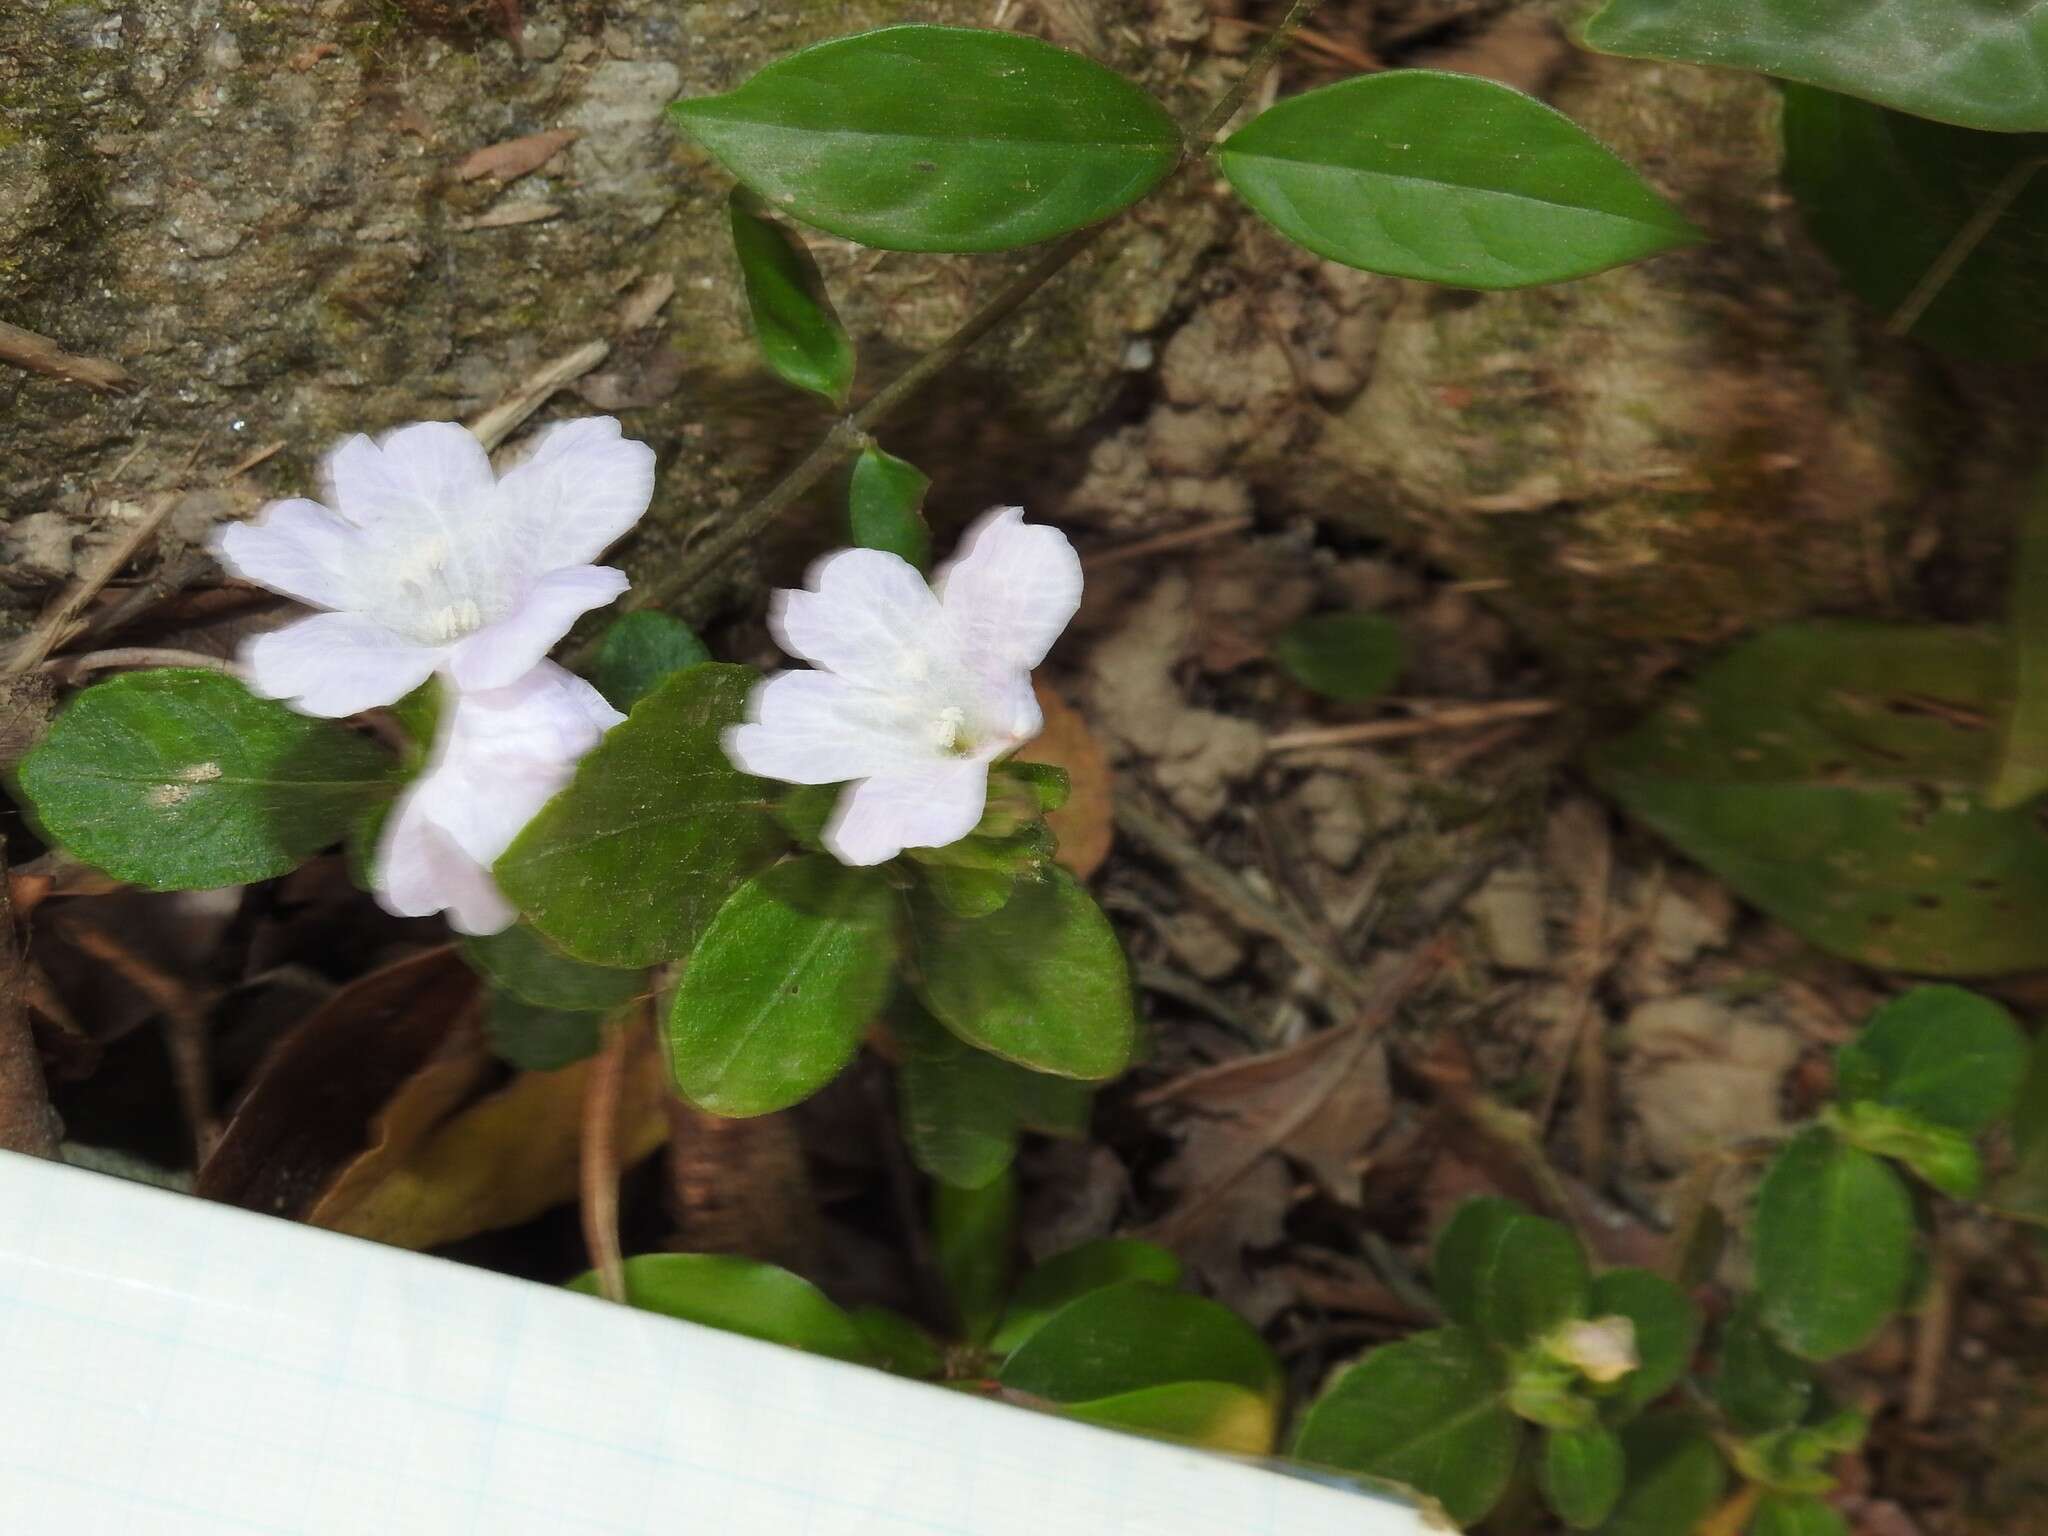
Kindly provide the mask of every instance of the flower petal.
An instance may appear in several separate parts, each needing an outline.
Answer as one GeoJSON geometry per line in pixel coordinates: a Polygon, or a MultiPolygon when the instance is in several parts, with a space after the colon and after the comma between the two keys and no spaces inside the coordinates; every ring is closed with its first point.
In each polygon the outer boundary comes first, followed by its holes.
{"type": "Polygon", "coordinates": [[[241,658],[248,672],[251,690],[261,696],[285,700],[304,713],[329,717],[342,717],[399,700],[430,676],[443,654],[438,648],[416,644],[361,616],[343,613],[318,614],[245,641],[241,658]]]}
{"type": "Polygon", "coordinates": [[[1077,611],[1084,581],[1078,557],[1063,533],[1048,525],[1024,523],[1021,507],[995,508],[973,524],[961,540],[957,557],[939,572],[933,584],[966,654],[985,670],[997,667],[1027,670],[1037,666],[1077,611]]]}
{"type": "Polygon", "coordinates": [[[817,671],[785,671],[774,675],[755,687],[749,701],[749,723],[728,729],[722,741],[728,758],[744,772],[798,784],[830,784],[878,773],[916,771],[940,760],[936,745],[918,734],[913,723],[886,697],[854,686],[835,674],[817,671]]]}
{"type": "Polygon", "coordinates": [[[862,548],[842,550],[816,562],[807,574],[809,589],[778,591],[771,607],[769,625],[782,649],[861,686],[888,693],[925,691],[938,673],[958,664],[936,598],[916,568],[892,553],[862,548]]]}
{"type": "Polygon", "coordinates": [[[253,521],[229,523],[217,530],[210,541],[211,552],[231,574],[318,607],[341,610],[355,605],[354,573],[363,568],[362,532],[315,502],[303,498],[273,502],[253,521]]]}
{"type": "Polygon", "coordinates": [[[529,570],[539,571],[591,562],[632,527],[647,510],[655,483],[655,453],[647,444],[623,438],[616,418],[598,417],[564,422],[545,431],[531,456],[498,480],[494,531],[525,559],[529,570]]]}
{"type": "Polygon", "coordinates": [[[516,920],[516,911],[495,885],[487,869],[464,851],[420,809],[416,790],[403,797],[389,819],[380,838],[373,883],[378,904],[398,916],[428,916],[447,909],[452,927],[467,934],[486,935],[500,931],[516,920]]]}
{"type": "Polygon", "coordinates": [[[631,585],[623,572],[610,568],[585,565],[552,571],[541,577],[509,616],[477,631],[453,646],[449,671],[458,685],[465,690],[489,690],[509,686],[539,663],[582,614],[613,601],[631,585]]]}
{"type": "Polygon", "coordinates": [[[458,423],[424,422],[398,429],[376,443],[361,434],[341,444],[328,458],[325,471],[332,483],[334,504],[343,517],[363,527],[389,524],[447,532],[470,525],[486,512],[496,483],[486,451],[476,437],[458,423]]]}
{"type": "Polygon", "coordinates": [[[842,795],[820,841],[842,864],[870,865],[882,862],[911,847],[944,847],[965,837],[979,821],[985,807],[988,765],[984,758],[952,759],[915,773],[873,776],[853,785],[842,795]]]}

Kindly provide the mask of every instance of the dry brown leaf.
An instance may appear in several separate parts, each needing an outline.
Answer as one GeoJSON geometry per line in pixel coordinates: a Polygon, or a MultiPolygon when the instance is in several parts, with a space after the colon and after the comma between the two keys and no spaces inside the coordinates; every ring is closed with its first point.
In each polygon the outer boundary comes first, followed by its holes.
{"type": "Polygon", "coordinates": [[[501,182],[513,181],[540,168],[579,136],[576,130],[547,131],[489,145],[472,153],[457,166],[454,173],[456,179],[464,182],[490,177],[501,182]]]}
{"type": "MultiPolygon", "coordinates": [[[[521,1072],[502,1088],[434,1124],[482,1068],[480,1056],[466,1079],[460,1057],[440,1059],[416,1076],[377,1118],[378,1143],[338,1179],[306,1217],[311,1223],[391,1245],[422,1250],[525,1221],[576,1197],[584,1094],[592,1063],[587,1060],[555,1072],[521,1072]]],[[[650,1033],[634,1033],[618,1112],[620,1167],[630,1166],[654,1152],[667,1137],[665,1074],[650,1033]]]]}
{"type": "Polygon", "coordinates": [[[1048,816],[1048,824],[1059,839],[1058,862],[1081,880],[1090,877],[1106,859],[1113,838],[1112,777],[1106,754],[1081,714],[1042,681],[1033,684],[1044,718],[1044,731],[1021,751],[1021,757],[1066,769],[1071,781],[1071,793],[1064,807],[1048,816]]]}

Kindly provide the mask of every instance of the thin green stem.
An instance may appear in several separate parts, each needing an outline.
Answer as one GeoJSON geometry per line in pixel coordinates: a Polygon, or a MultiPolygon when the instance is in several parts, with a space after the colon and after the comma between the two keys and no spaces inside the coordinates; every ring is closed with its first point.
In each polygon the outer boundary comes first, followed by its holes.
{"type": "MultiPolygon", "coordinates": [[[[759,499],[681,559],[673,570],[633,591],[624,607],[664,606],[690,594],[726,562],[781,517],[822,479],[868,444],[873,430],[1006,320],[1113,225],[1113,219],[1065,235],[1004,286],[943,341],[916,359],[849,417],[837,423],[813,449],[759,499]]],[[[1215,100],[1186,135],[1183,155],[1167,179],[1210,151],[1215,135],[1237,115],[1321,0],[1295,0],[1286,16],[1253,54],[1241,76],[1215,100]]],[[[585,662],[594,645],[583,646],[572,659],[585,662]]]]}
{"type": "Polygon", "coordinates": [[[1886,325],[1888,335],[1907,336],[2024,191],[2038,171],[2048,164],[2048,158],[2036,157],[2015,164],[1914,287],[1886,325]]]}

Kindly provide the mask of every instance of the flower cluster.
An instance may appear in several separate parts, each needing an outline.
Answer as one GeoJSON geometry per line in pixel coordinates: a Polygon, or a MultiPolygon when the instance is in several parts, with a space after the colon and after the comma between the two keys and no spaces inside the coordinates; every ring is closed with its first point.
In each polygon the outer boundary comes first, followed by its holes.
{"type": "Polygon", "coordinates": [[[808,589],[778,592],[769,622],[781,648],[816,668],[779,672],[759,685],[751,698],[749,722],[726,733],[725,752],[744,771],[799,784],[850,783],[822,834],[826,849],[847,865],[877,864],[910,848],[943,847],[969,835],[984,814],[990,765],[1039,734],[1043,722],[1029,676],[1076,612],[1082,591],[1081,562],[1064,535],[1052,527],[1024,523],[1020,507],[989,511],[968,530],[955,557],[929,586],[915,567],[894,554],[858,547],[819,560],[808,574],[808,589]]]}
{"type": "Polygon", "coordinates": [[[488,934],[511,924],[515,914],[489,877],[490,866],[543,803],[570,778],[577,762],[620,717],[590,686],[544,659],[581,614],[615,600],[628,586],[623,572],[591,563],[640,519],[653,495],[654,453],[622,436],[616,419],[595,417],[552,427],[525,461],[500,478],[479,441],[458,424],[422,422],[373,441],[360,435],[342,444],[325,461],[330,506],[304,499],[272,503],[257,520],[226,527],[213,550],[229,571],[324,611],[249,640],[241,656],[253,690],[314,715],[337,717],[396,702],[434,675],[449,681],[431,761],[390,815],[380,841],[375,876],[377,899],[394,914],[425,915],[444,910],[459,931],[488,934]]]}

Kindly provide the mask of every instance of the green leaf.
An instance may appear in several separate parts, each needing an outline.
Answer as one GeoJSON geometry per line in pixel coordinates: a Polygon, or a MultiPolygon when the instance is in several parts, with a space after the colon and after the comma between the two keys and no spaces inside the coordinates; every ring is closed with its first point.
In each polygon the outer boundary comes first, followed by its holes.
{"type": "Polygon", "coordinates": [[[1074,1114],[1046,1096],[1057,1094],[1087,1102],[1088,1090],[1070,1079],[1046,1078],[968,1045],[932,1019],[911,997],[901,997],[891,1013],[891,1027],[903,1051],[898,1080],[902,1131],[914,1164],[934,1178],[960,1187],[979,1188],[1002,1174],[1013,1161],[1021,1129],[1047,1120],[1071,1120],[1074,1114]]]}
{"type": "Polygon", "coordinates": [[[650,990],[645,971],[591,965],[560,952],[528,924],[518,923],[493,935],[463,937],[460,948],[469,964],[496,987],[529,1003],[559,1010],[602,1013],[650,990]]]}
{"type": "Polygon", "coordinates": [[[2048,1032],[2035,1039],[2015,1100],[2012,1115],[2014,1167],[1990,1192],[1989,1202],[2005,1213],[2031,1222],[2048,1224],[2048,1032]]]}
{"type": "Polygon", "coordinates": [[[1053,866],[1039,876],[1020,879],[1010,900],[996,913],[976,919],[959,919],[928,898],[912,902],[912,928],[922,999],[942,1023],[967,1042],[1035,1071],[1088,1080],[1112,1078],[1128,1066],[1136,1033],[1127,967],[1113,930],[1088,893],[1065,871],[1053,866]]]}
{"type": "Polygon", "coordinates": [[[1786,177],[1810,234],[1835,264],[1850,289],[1884,319],[1906,312],[1912,336],[1946,352],[1988,361],[2026,361],[2048,354],[2048,321],[2036,299],[2048,277],[2048,254],[2038,234],[2048,220],[2048,178],[2037,173],[2048,156],[2048,137],[1972,131],[1901,114],[1830,92],[1793,85],[1785,93],[1782,124],[1786,177]],[[1963,257],[1952,271],[1938,271],[1952,247],[1963,257]]]}
{"type": "Polygon", "coordinates": [[[924,1330],[903,1316],[887,1308],[871,1306],[856,1309],[850,1316],[867,1341],[875,1365],[892,1373],[917,1379],[932,1380],[945,1374],[944,1351],[924,1330]]]}
{"type": "Polygon", "coordinates": [[[930,896],[953,916],[968,919],[984,917],[1001,909],[1014,891],[1018,876],[1009,870],[981,869],[951,864],[926,864],[919,867],[923,883],[930,896]]]}
{"type": "Polygon", "coordinates": [[[1627,1483],[1611,1518],[1600,1528],[1604,1536],[1675,1536],[1692,1531],[1719,1501],[1728,1481],[1722,1456],[1703,1426],[1688,1413],[1669,1411],[1646,1416],[1620,1432],[1628,1473],[1627,1483]]]}
{"type": "Polygon", "coordinates": [[[1793,1352],[1809,1360],[1824,1361],[1863,1346],[1903,1303],[1911,1276],[1914,1235],[1912,1205],[1904,1185],[1884,1162],[1818,1128],[1804,1132],[1776,1157],[1759,1188],[1754,1228],[1756,1282],[1764,1321],[1793,1352]]]}
{"type": "MultiPolygon", "coordinates": [[[[2012,698],[2001,733],[1995,770],[1985,799],[1994,810],[2014,808],[2048,791],[2048,472],[2040,476],[2019,514],[2007,615],[2012,698]]],[[[2031,228],[2048,227],[2048,216],[2037,218],[2031,228]]]]}
{"type": "Polygon", "coordinates": [[[2009,1014],[2000,1004],[1957,986],[1921,986],[1881,1006],[1855,1038],[1836,1053],[1837,1094],[1846,1101],[1866,1100],[1912,1113],[1941,1126],[1972,1135],[1983,1130],[2010,1107],[2025,1060],[2028,1045],[2009,1014]]]}
{"type": "Polygon", "coordinates": [[[1836,621],[1785,626],[1754,639],[1713,663],[1670,704],[1594,756],[1596,780],[1631,812],[1732,885],[1741,895],[1827,950],[1870,966],[1944,976],[1986,975],[2048,966],[2048,837],[2025,812],[1992,812],[1978,794],[1989,773],[1992,738],[1966,721],[2003,708],[2004,649],[1983,632],[1836,621]]]}
{"type": "Polygon", "coordinates": [[[1722,1327],[1717,1354],[1717,1370],[1710,1387],[1715,1401],[1733,1426],[1749,1434],[1795,1425],[1805,1419],[1814,1397],[1815,1381],[1811,1368],[1784,1348],[1762,1323],[1757,1297],[1745,1297],[1722,1327]]]}
{"type": "Polygon", "coordinates": [[[962,1336],[970,1342],[985,1342],[999,1319],[1012,1274],[1015,1239],[1017,1191],[1014,1177],[1007,1171],[979,1188],[964,1188],[944,1183],[934,1184],[932,1207],[933,1242],[937,1266],[962,1336]]]}
{"type": "Polygon", "coordinates": [[[1755,71],[1867,98],[1918,116],[1999,132],[2048,130],[2048,80],[2038,63],[2048,44],[2048,16],[2024,0],[1779,0],[1611,0],[1583,29],[1586,46],[1609,53],[1755,71]]]}
{"type": "Polygon", "coordinates": [[[1905,1164],[1926,1183],[1958,1200],[1973,1198],[1982,1184],[1982,1164],[1970,1135],[1930,1121],[1915,1112],[1868,1101],[1829,1107],[1822,1120],[1849,1145],[1905,1164]]]}
{"type": "Polygon", "coordinates": [[[892,552],[922,571],[930,567],[931,535],[921,510],[931,480],[912,465],[871,444],[857,458],[850,478],[848,503],[850,537],[855,545],[892,552]]]}
{"type": "Polygon", "coordinates": [[[1599,1526],[1614,1508],[1621,1495],[1627,1470],[1621,1442],[1610,1429],[1596,1425],[1580,1430],[1545,1430],[1538,1479],[1545,1504],[1570,1528],[1585,1530],[1599,1526]]]}
{"type": "Polygon", "coordinates": [[[1439,1298],[1448,1316],[1507,1348],[1529,1344],[1565,1321],[1585,1315],[1592,1279],[1578,1239],[1560,1223],[1534,1215],[1508,1200],[1485,1196],[1463,1202],[1438,1237],[1432,1265],[1439,1298]]]}
{"type": "MultiPolygon", "coordinates": [[[[743,1258],[711,1254],[658,1254],[628,1258],[624,1265],[627,1300],[634,1307],[828,1357],[863,1364],[874,1364],[874,1351],[854,1319],[801,1277],[775,1266],[743,1258]]],[[[569,1282],[569,1288],[591,1295],[600,1294],[596,1274],[591,1271],[569,1282]]]]}
{"type": "Polygon", "coordinates": [[[736,888],[717,912],[686,964],[665,1016],[663,1032],[672,1078],[683,1097],[712,1113],[737,1119],[790,1107],[821,1089],[850,1062],[885,998],[896,960],[893,891],[875,871],[843,867],[826,855],[803,855],[777,865],[736,888]]]}
{"type": "Polygon", "coordinates": [[[1747,1536],[1850,1536],[1850,1528],[1842,1515],[1818,1498],[1808,1495],[1770,1495],[1760,1503],[1747,1529],[1747,1536]]]}
{"type": "Polygon", "coordinates": [[[1173,1439],[1223,1453],[1246,1456],[1267,1456],[1275,1446],[1278,1424],[1274,1401],[1246,1389],[1218,1382],[1196,1381],[1170,1383],[1082,1403],[1061,1405],[1066,1416],[1108,1427],[1173,1439]]]}
{"type": "Polygon", "coordinates": [[[1378,614],[1358,612],[1314,616],[1301,620],[1284,632],[1274,644],[1273,657],[1292,678],[1311,690],[1330,698],[1348,702],[1371,699],[1393,686],[1405,662],[1405,647],[1401,628],[1394,620],[1378,614]]]}
{"type": "Polygon", "coordinates": [[[1437,1500],[1458,1525],[1471,1525],[1491,1510],[1506,1488],[1518,1456],[1523,1430],[1506,1405],[1507,1383],[1499,1356],[1474,1334],[1460,1327],[1420,1333],[1377,1349],[1342,1374],[1305,1413],[1292,1452],[1297,1460],[1401,1483],[1437,1500]]]}
{"type": "Polygon", "coordinates": [[[1616,1417],[1631,1416],[1672,1389],[1685,1374],[1699,1341],[1703,1321],[1697,1305],[1671,1282],[1646,1269],[1626,1268],[1607,1271],[1592,1280],[1586,1311],[1589,1318],[1628,1317],[1634,1328],[1638,1367],[1618,1383],[1613,1396],[1606,1400],[1616,1417]]]}
{"type": "Polygon", "coordinates": [[[925,251],[987,251],[1037,243],[1102,220],[1144,195],[1179,161],[1181,133],[1157,102],[1122,77],[1094,62],[1028,36],[1007,32],[928,26],[895,26],[818,43],[771,64],[729,94],[674,103],[674,122],[778,212],[871,247],[925,251]]]}
{"type": "Polygon", "coordinates": [[[650,610],[640,610],[622,615],[610,625],[601,642],[591,669],[591,681],[608,703],[618,710],[630,712],[637,703],[675,673],[712,660],[709,650],[688,626],[666,614],[650,610]]]}
{"type": "Polygon", "coordinates": [[[345,835],[358,818],[396,789],[396,764],[372,741],[331,722],[301,716],[280,703],[258,698],[225,674],[196,668],[134,672],[87,689],[71,702],[19,766],[20,786],[42,834],[74,856],[120,880],[152,890],[211,889],[276,877],[345,835]]]}
{"type": "Polygon", "coordinates": [[[1080,1297],[1117,1284],[1141,1281],[1169,1289],[1179,1283],[1184,1270],[1179,1258],[1164,1248],[1137,1239],[1101,1239],[1061,1253],[1034,1268],[1021,1279],[989,1347],[1000,1356],[1012,1352],[1059,1310],[1080,1297]]]}
{"type": "Polygon", "coordinates": [[[1733,1446],[1730,1458],[1737,1472],[1747,1480],[1776,1494],[1812,1496],[1832,1490],[1837,1481],[1829,1467],[1837,1458],[1858,1448],[1868,1433],[1869,1421],[1862,1413],[1848,1409],[1821,1422],[1775,1429],[1733,1446]]]}
{"type": "Polygon", "coordinates": [[[734,884],[773,859],[785,841],[769,810],[769,786],[731,766],[719,742],[723,729],[742,720],[756,675],[745,667],[709,662],[676,674],[650,694],[583,759],[571,784],[544,807],[500,859],[494,872],[499,884],[541,932],[575,957],[606,966],[645,966],[688,953],[734,884]]]}
{"type": "Polygon", "coordinates": [[[504,990],[491,993],[484,1027],[495,1055],[524,1071],[554,1071],[589,1057],[600,1047],[603,1013],[562,1009],[534,1003],[504,990]]]}
{"type": "Polygon", "coordinates": [[[1227,139],[1219,154],[1220,166],[1240,195],[1285,236],[1317,254],[1355,268],[1473,288],[1510,288],[1580,277],[1695,241],[1699,232],[1628,167],[1567,117],[1509,87],[1472,76],[1420,70],[1396,70],[1354,78],[1284,99],[1227,139]]]}
{"type": "Polygon", "coordinates": [[[822,275],[803,240],[747,205],[753,200],[736,188],[729,202],[730,226],[758,345],[768,365],[785,383],[820,395],[843,408],[852,388],[855,365],[854,348],[830,301],[822,275]]]}

